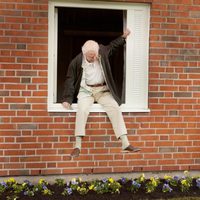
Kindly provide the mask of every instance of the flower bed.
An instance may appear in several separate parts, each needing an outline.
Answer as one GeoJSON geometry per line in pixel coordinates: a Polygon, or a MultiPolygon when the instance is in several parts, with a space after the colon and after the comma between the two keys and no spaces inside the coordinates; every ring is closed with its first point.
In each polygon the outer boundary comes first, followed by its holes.
{"type": "Polygon", "coordinates": [[[64,179],[56,179],[54,184],[48,184],[48,182],[41,178],[37,184],[32,184],[30,181],[26,180],[22,183],[18,183],[14,178],[10,178],[0,183],[0,199],[3,200],[50,200],[57,199],[62,200],[66,199],[73,200],[79,199],[96,200],[101,199],[108,200],[112,199],[119,200],[150,199],[168,199],[176,197],[189,197],[200,197],[200,176],[195,177],[191,177],[188,172],[184,172],[183,177],[175,176],[174,177],[166,175],[162,178],[156,177],[156,176],[146,179],[144,174],[134,179],[130,179],[122,177],[120,180],[115,180],[112,178],[105,178],[101,180],[94,180],[89,182],[83,181],[79,178],[75,178],[69,181],[65,181],[64,179]]]}

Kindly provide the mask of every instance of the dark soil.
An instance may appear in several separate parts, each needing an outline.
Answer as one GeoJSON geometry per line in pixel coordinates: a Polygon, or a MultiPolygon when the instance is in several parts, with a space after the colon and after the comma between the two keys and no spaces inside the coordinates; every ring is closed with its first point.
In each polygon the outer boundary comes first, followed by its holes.
{"type": "MultiPolygon", "coordinates": [[[[155,191],[149,194],[147,194],[144,185],[135,193],[128,191],[127,189],[130,184],[130,182],[123,185],[121,189],[120,190],[120,194],[98,194],[93,191],[88,192],[88,194],[86,195],[81,196],[81,195],[75,192],[72,195],[68,196],[64,196],[61,194],[64,190],[64,187],[59,186],[54,184],[55,185],[48,185],[48,187],[52,192],[53,190],[53,195],[50,195],[52,196],[40,194],[39,192],[34,195],[36,196],[32,197],[24,196],[23,194],[17,195],[19,196],[18,200],[103,200],[151,200],[149,199],[156,200],[161,200],[170,199],[178,197],[180,199],[184,197],[186,197],[186,199],[190,197],[200,197],[200,188],[197,187],[196,184],[195,180],[193,180],[193,185],[188,192],[181,192],[179,187],[170,187],[174,190],[171,192],[165,192],[167,193],[162,192],[162,185],[164,184],[160,184],[155,191]]],[[[3,194],[5,195],[0,196],[0,200],[6,200],[6,196],[11,196],[9,191],[8,191],[3,194]]]]}

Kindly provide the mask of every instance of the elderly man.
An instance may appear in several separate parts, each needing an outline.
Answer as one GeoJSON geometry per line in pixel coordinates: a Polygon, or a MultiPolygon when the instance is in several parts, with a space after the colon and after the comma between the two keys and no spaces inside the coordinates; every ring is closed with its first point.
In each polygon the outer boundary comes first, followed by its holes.
{"type": "Polygon", "coordinates": [[[114,40],[107,46],[100,45],[96,42],[92,40],[86,41],[82,48],[82,52],[74,58],[71,62],[69,66],[65,83],[65,87],[63,95],[62,105],[67,109],[71,109],[71,105],[74,97],[78,97],[78,108],[76,116],[75,133],[76,139],[75,146],[71,154],[71,157],[78,157],[80,153],[81,149],[81,145],[83,136],[85,136],[85,128],[87,120],[89,114],[89,110],[91,106],[95,101],[101,105],[106,112],[112,124],[116,137],[121,140],[122,144],[122,149],[129,152],[135,152],[140,151],[140,149],[132,146],[129,142],[127,136],[127,132],[121,111],[120,110],[121,99],[119,95],[114,81],[112,76],[111,67],[109,62],[109,58],[114,52],[117,48],[124,45],[126,38],[130,33],[128,29],[124,31],[123,35],[114,40]]]}

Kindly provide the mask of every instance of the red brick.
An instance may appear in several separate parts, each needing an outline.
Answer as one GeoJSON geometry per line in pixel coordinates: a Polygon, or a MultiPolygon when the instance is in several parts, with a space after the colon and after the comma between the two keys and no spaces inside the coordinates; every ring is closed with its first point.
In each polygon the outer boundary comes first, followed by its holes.
{"type": "Polygon", "coordinates": [[[5,164],[4,167],[6,169],[13,169],[11,168],[18,169],[23,169],[24,168],[24,164],[22,163],[8,163],[10,164],[5,164]]]}
{"type": "Polygon", "coordinates": [[[178,166],[163,166],[162,165],[161,170],[166,171],[179,171],[180,169],[180,167],[178,166]]]}
{"type": "Polygon", "coordinates": [[[161,170],[161,166],[150,166],[146,167],[143,167],[143,171],[160,171],[161,170]]]}
{"type": "Polygon", "coordinates": [[[97,160],[113,160],[113,155],[108,155],[110,154],[106,155],[94,155],[94,159],[97,160]]]}
{"type": "MultiPolygon", "coordinates": [[[[47,170],[42,170],[41,173],[42,174],[46,175],[59,174],[57,175],[62,174],[62,171],[58,169],[49,169],[47,170]]],[[[38,174],[38,173],[37,172],[37,174],[38,174]]]]}
{"type": "Polygon", "coordinates": [[[113,172],[112,168],[110,167],[106,167],[108,168],[95,168],[91,171],[94,173],[98,173],[96,174],[101,173],[109,173],[113,172]]]}
{"type": "Polygon", "coordinates": [[[81,174],[82,173],[82,169],[80,168],[66,168],[68,169],[63,169],[61,174],[81,174]]]}
{"type": "Polygon", "coordinates": [[[173,159],[168,160],[166,159],[164,160],[158,160],[158,165],[163,165],[161,166],[170,165],[176,165],[176,160],[171,160],[173,159]]]}
{"type": "MultiPolygon", "coordinates": [[[[8,176],[9,174],[8,175],[8,170],[4,170],[0,170],[0,176],[4,177],[2,176],[8,176]]],[[[0,168],[2,169],[2,167],[0,168]]]]}
{"type": "Polygon", "coordinates": [[[29,170],[23,170],[25,169],[21,170],[19,169],[17,170],[9,170],[8,172],[9,176],[16,176],[14,175],[19,176],[29,175],[29,170]]]}
{"type": "Polygon", "coordinates": [[[88,151],[92,154],[108,154],[108,149],[91,149],[88,151]]]}
{"type": "Polygon", "coordinates": [[[46,163],[42,163],[38,162],[39,163],[28,163],[26,164],[26,168],[30,169],[35,168],[41,168],[39,169],[44,168],[46,168],[46,163]]]}
{"type": "Polygon", "coordinates": [[[181,160],[177,160],[177,164],[185,165],[184,164],[190,165],[194,164],[194,160],[190,159],[185,159],[181,160]]]}
{"type": "Polygon", "coordinates": [[[120,173],[127,172],[128,173],[133,171],[133,168],[131,167],[113,167],[113,172],[116,173],[120,173]]]}

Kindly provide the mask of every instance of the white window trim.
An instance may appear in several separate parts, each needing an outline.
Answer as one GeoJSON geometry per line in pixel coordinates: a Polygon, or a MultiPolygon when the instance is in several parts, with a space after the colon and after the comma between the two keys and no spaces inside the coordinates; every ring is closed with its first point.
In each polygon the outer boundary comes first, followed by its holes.
{"type": "MultiPolygon", "coordinates": [[[[49,2],[49,13],[48,20],[49,18],[48,43],[48,112],[77,112],[77,104],[72,104],[73,110],[68,110],[64,109],[61,103],[55,103],[55,99],[57,79],[57,16],[56,7],[68,7],[91,8],[109,9],[124,10],[127,12],[127,16],[126,25],[132,32],[127,39],[126,44],[126,59],[125,57],[126,65],[126,90],[125,95],[126,103],[121,105],[122,112],[149,112],[148,103],[148,77],[149,43],[149,30],[150,12],[150,8],[149,4],[122,3],[110,2],[102,2],[96,1],[95,4],[90,1],[61,1],[53,0],[49,2]]],[[[93,112],[105,112],[99,104],[93,104],[90,111],[93,112]]]]}

